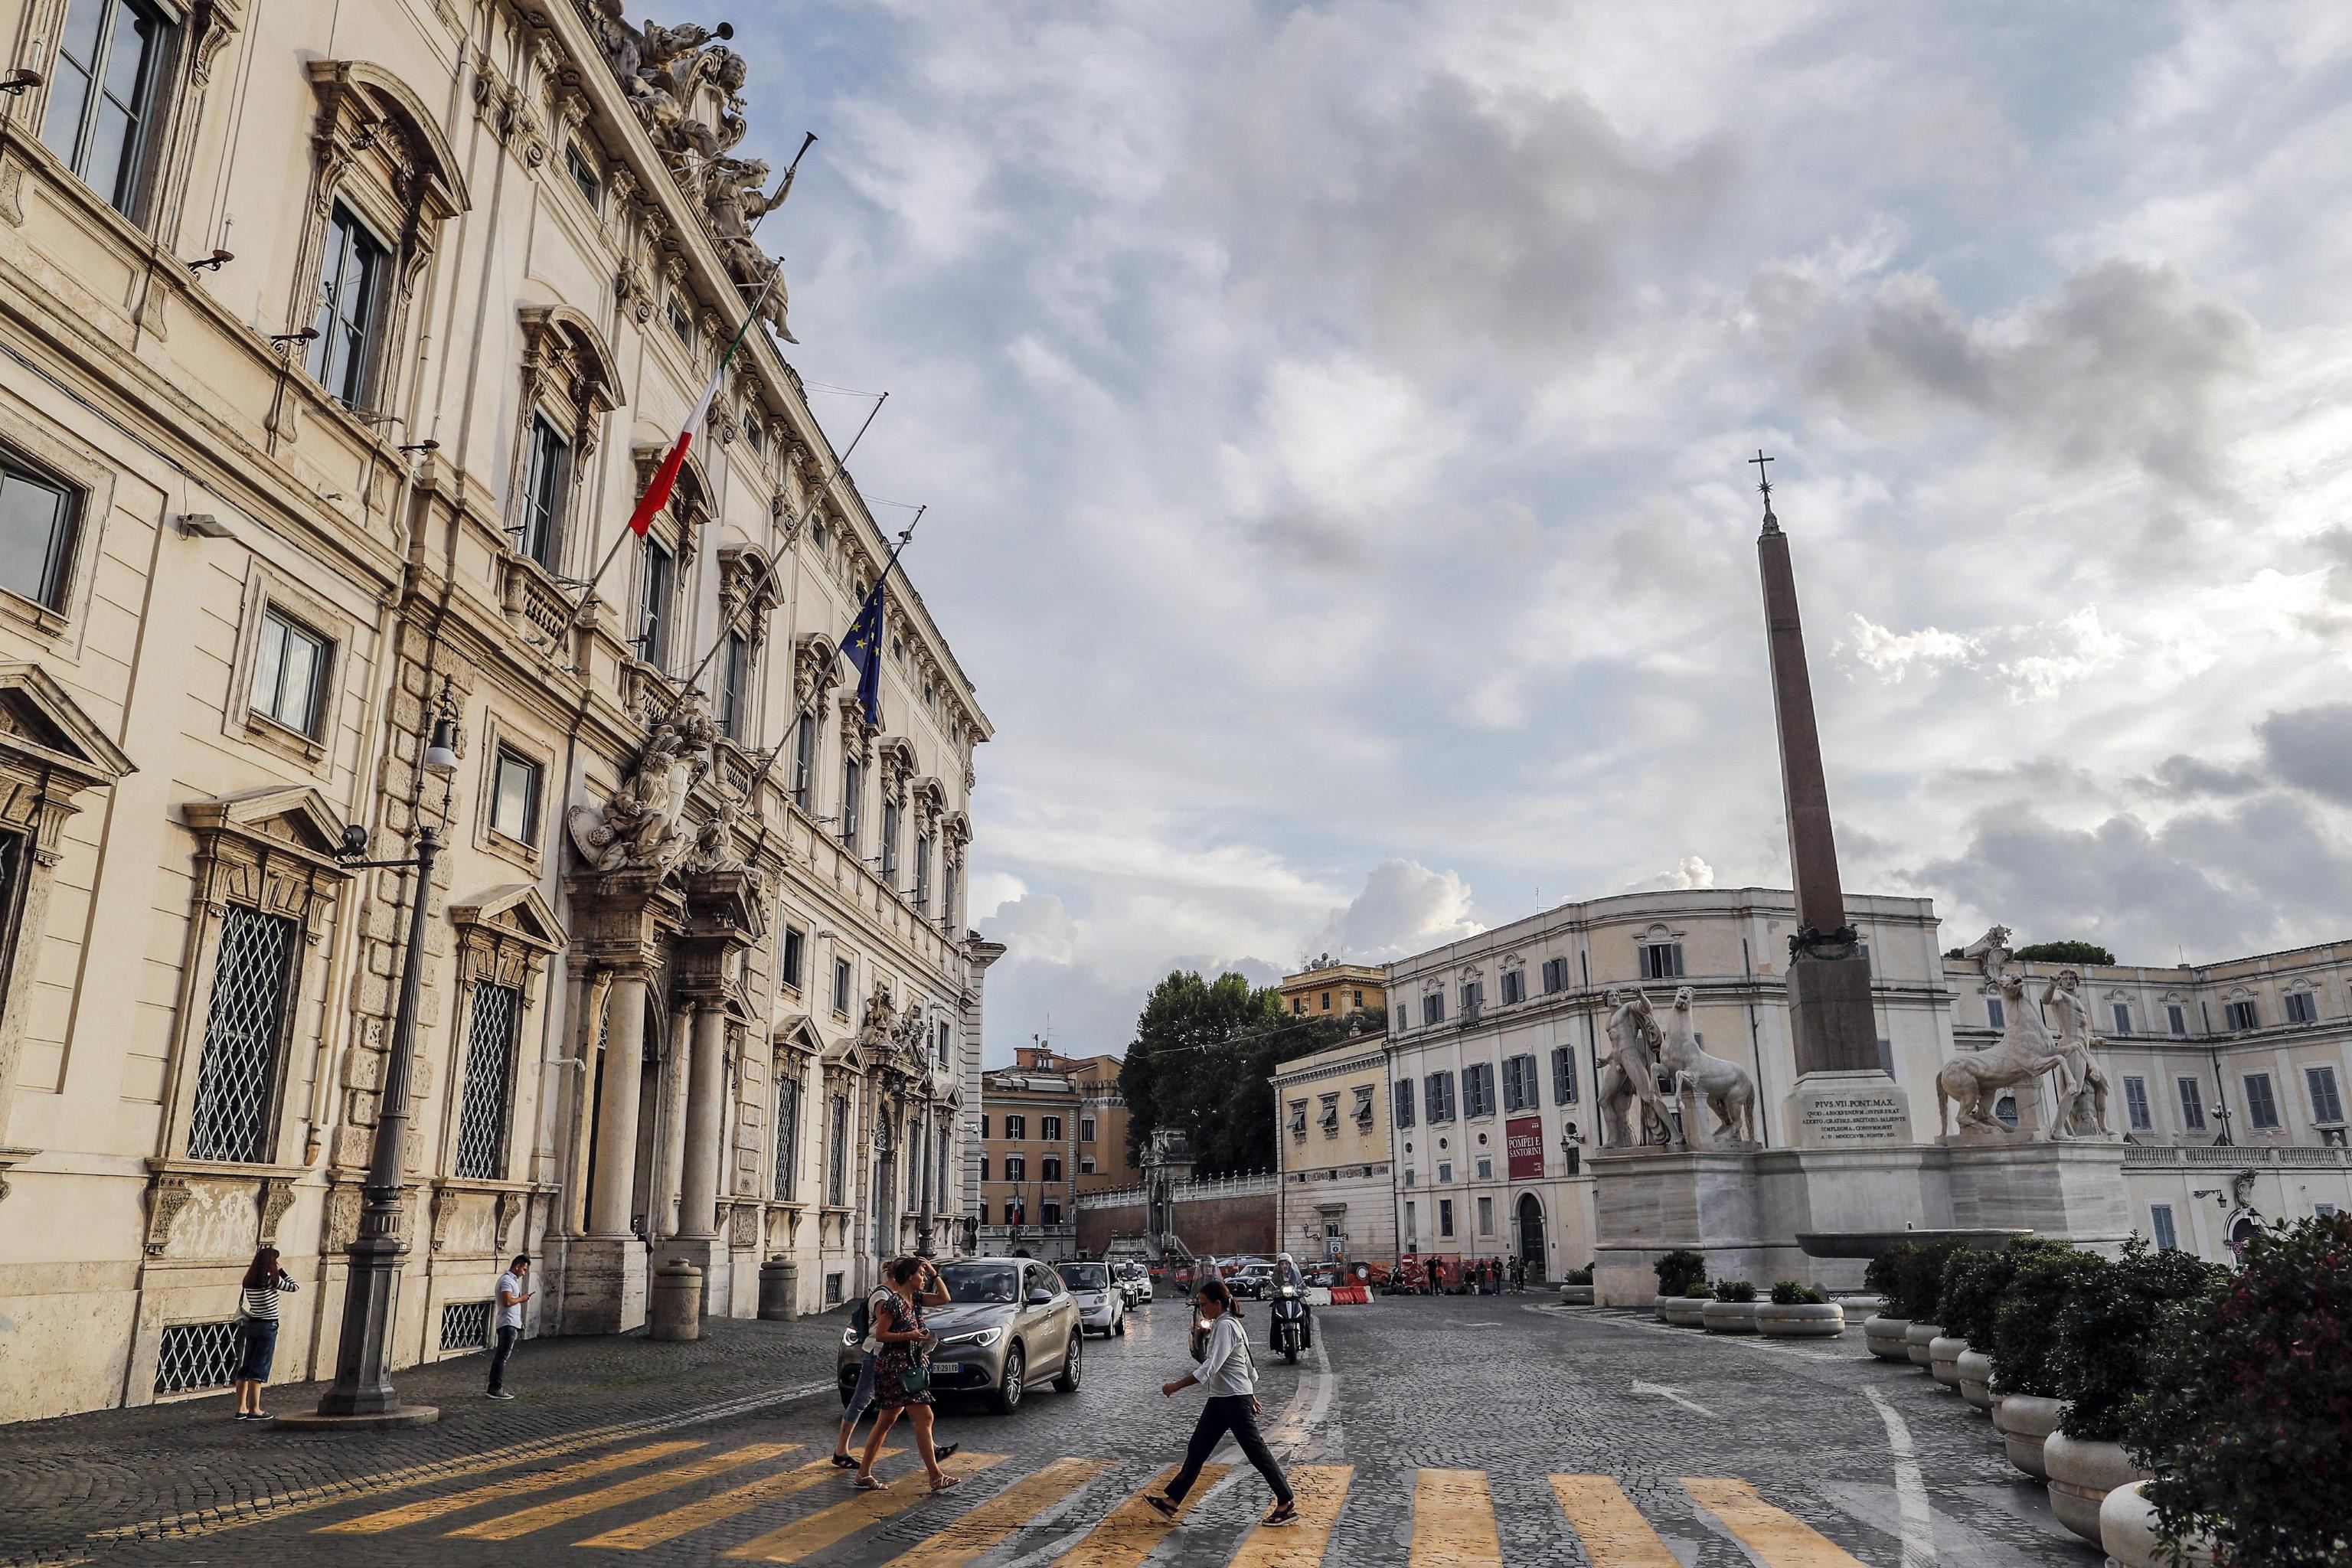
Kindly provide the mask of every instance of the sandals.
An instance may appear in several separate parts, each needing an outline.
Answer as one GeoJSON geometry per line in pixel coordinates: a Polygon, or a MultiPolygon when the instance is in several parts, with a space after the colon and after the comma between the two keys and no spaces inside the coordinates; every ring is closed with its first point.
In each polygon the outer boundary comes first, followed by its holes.
{"type": "Polygon", "coordinates": [[[856,1489],[863,1491],[883,1491],[888,1489],[887,1485],[877,1478],[870,1475],[861,1475],[856,1478],[856,1489]]]}
{"type": "Polygon", "coordinates": [[[835,1468],[855,1469],[858,1465],[858,1460],[847,1454],[836,1453],[830,1457],[831,1462],[835,1468]]]}
{"type": "Polygon", "coordinates": [[[943,1463],[960,1450],[961,1443],[949,1443],[936,1446],[934,1451],[934,1458],[939,1462],[943,1463]]]}
{"type": "Polygon", "coordinates": [[[958,1487],[961,1483],[961,1478],[953,1476],[943,1476],[930,1486],[930,1495],[936,1496],[958,1487]]]}
{"type": "Polygon", "coordinates": [[[1162,1494],[1148,1494],[1144,1500],[1155,1512],[1172,1522],[1180,1517],[1180,1507],[1162,1494]]]}
{"type": "Polygon", "coordinates": [[[1298,1514],[1294,1504],[1284,1503],[1278,1505],[1260,1521],[1263,1528],[1281,1528],[1292,1525],[1297,1521],[1298,1514]]]}

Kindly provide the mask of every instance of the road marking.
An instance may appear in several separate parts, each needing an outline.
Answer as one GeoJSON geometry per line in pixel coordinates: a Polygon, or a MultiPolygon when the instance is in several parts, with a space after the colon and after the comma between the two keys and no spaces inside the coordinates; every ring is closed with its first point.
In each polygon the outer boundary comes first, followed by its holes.
{"type": "Polygon", "coordinates": [[[836,1391],[837,1384],[829,1380],[727,1400],[657,1419],[607,1425],[511,1445],[458,1459],[429,1461],[348,1479],[339,1479],[91,1532],[85,1539],[95,1542],[136,1539],[187,1539],[245,1527],[323,1508],[357,1497],[375,1495],[485,1473],[531,1460],[561,1456],[609,1442],[623,1441],[836,1391]]]}
{"type": "Polygon", "coordinates": [[[425,1500],[320,1527],[313,1533],[370,1534],[420,1523],[494,1500],[549,1489],[707,1446],[696,1441],[674,1441],[604,1455],[559,1468],[520,1476],[438,1498],[425,1500]]]}
{"type": "Polygon", "coordinates": [[[692,1484],[744,1465],[760,1462],[798,1449],[799,1444],[763,1443],[750,1445],[605,1488],[543,1503],[501,1518],[488,1520],[447,1532],[452,1537],[497,1541],[509,1540],[600,1510],[692,1484]]]}
{"type": "Polygon", "coordinates": [[[1630,1384],[1630,1392],[1635,1394],[1654,1394],[1664,1398],[1680,1406],[1711,1419],[1720,1419],[1716,1413],[1688,1398],[1681,1388],[1666,1385],[1660,1385],[1636,1380],[1630,1384]]]}
{"type": "Polygon", "coordinates": [[[1501,1568],[1502,1558],[1486,1472],[1423,1468],[1417,1474],[1410,1562],[1417,1568],[1501,1568]]]}
{"type": "MultiPolygon", "coordinates": [[[[927,1479],[919,1471],[898,1480],[887,1490],[858,1492],[854,1497],[745,1542],[721,1554],[726,1558],[784,1563],[795,1563],[833,1546],[858,1530],[878,1522],[931,1498],[927,1479]]],[[[1004,1461],[1008,1455],[963,1452],[943,1462],[940,1468],[952,1477],[982,1471],[1004,1461]]]]}
{"type": "Polygon", "coordinates": [[[1748,1481],[1731,1478],[1682,1478],[1686,1493],[1724,1524],[1740,1542],[1770,1568],[1864,1568],[1858,1560],[1801,1520],[1765,1501],[1748,1481]]]}
{"type": "Polygon", "coordinates": [[[1064,1457],[1018,1482],[894,1560],[887,1568],[961,1568],[1010,1538],[1031,1521],[1111,1467],[1111,1459],[1064,1457]]]}
{"type": "MultiPolygon", "coordinates": [[[[828,1457],[753,1480],[670,1510],[617,1527],[574,1544],[636,1551],[656,1545],[748,1510],[768,1501],[797,1494],[834,1476],[850,1474],[835,1466],[828,1457]]],[[[905,1450],[893,1447],[881,1451],[877,1462],[899,1455],[905,1450]]]]}
{"type": "MultiPolygon", "coordinates": [[[[1055,1561],[1053,1568],[1136,1568],[1167,1539],[1170,1524],[1143,1500],[1148,1494],[1164,1490],[1181,1467],[1171,1466],[1159,1473],[1148,1485],[1122,1501],[1076,1545],[1055,1561]]],[[[1190,1512],[1194,1504],[1231,1467],[1211,1463],[1203,1466],[1197,1481],[1180,1506],[1180,1518],[1190,1512]]]]}
{"type": "Polygon", "coordinates": [[[1863,1391],[1876,1409],[1885,1427],[1893,1457],[1896,1492],[1901,1514],[1906,1568],[1925,1568],[1935,1562],[1937,1552],[1932,1511],[1907,1426],[1889,1402],[1875,1388],[1865,1386],[1863,1391]]]}
{"type": "Polygon", "coordinates": [[[1320,1568],[1334,1524],[1347,1496],[1353,1472],[1351,1466],[1300,1466],[1286,1474],[1293,1487],[1298,1517],[1296,1524],[1277,1531],[1255,1526],[1226,1568],[1320,1568]]]}
{"type": "MultiPolygon", "coordinates": [[[[1666,1324],[1647,1316],[1616,1315],[1622,1309],[1572,1309],[1530,1306],[1521,1310],[1556,1315],[1572,1315],[1583,1321],[1697,1342],[1703,1340],[1699,1331],[1666,1324]]],[[[1771,1338],[1727,1335],[1706,1335],[1702,1342],[1740,1350],[1825,1362],[1853,1363],[1862,1359],[1852,1354],[1805,1349],[1796,1343],[1771,1338]]]]}
{"type": "Polygon", "coordinates": [[[1681,1564],[1614,1479],[1608,1476],[1554,1474],[1549,1479],[1561,1510],[1580,1537],[1591,1568],[1681,1568],[1681,1564]]]}

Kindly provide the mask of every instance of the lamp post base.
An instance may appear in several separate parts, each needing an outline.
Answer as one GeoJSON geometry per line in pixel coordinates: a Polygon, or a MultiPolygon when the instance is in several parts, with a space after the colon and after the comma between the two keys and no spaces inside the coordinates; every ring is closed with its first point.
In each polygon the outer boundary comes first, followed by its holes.
{"type": "Polygon", "coordinates": [[[274,1429],[310,1431],[383,1431],[420,1426],[436,1422],[440,1412],[435,1405],[402,1405],[379,1412],[351,1415],[326,1415],[315,1411],[278,1414],[270,1424],[274,1429]]]}

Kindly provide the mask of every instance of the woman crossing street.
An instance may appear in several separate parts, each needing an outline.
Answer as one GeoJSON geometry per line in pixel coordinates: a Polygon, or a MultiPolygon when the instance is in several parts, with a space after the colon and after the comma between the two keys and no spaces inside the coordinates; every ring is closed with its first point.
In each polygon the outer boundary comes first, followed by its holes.
{"type": "Polygon", "coordinates": [[[1255,1393],[1255,1369],[1243,1324],[1234,1311],[1230,1289],[1222,1279],[1210,1279],[1198,1290],[1198,1311],[1210,1329],[1196,1371],[1161,1387],[1164,1397],[1198,1384],[1208,1394],[1187,1448],[1184,1463],[1163,1494],[1149,1494],[1144,1500],[1156,1511],[1171,1521],[1180,1516],[1182,1502],[1219,1441],[1229,1433],[1272,1489],[1276,1504],[1261,1522],[1270,1528],[1288,1526],[1297,1519],[1292,1489],[1256,1427],[1255,1417],[1261,1408],[1255,1393]]]}

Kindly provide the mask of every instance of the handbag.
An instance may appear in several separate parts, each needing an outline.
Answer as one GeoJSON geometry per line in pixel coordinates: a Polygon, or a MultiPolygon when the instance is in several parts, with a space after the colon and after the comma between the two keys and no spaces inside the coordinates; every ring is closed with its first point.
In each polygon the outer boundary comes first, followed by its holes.
{"type": "Polygon", "coordinates": [[[926,1393],[930,1389],[932,1379],[930,1367],[926,1363],[918,1363],[902,1369],[898,1375],[902,1391],[909,1394],[926,1393]]]}

